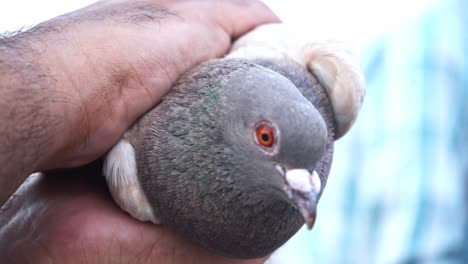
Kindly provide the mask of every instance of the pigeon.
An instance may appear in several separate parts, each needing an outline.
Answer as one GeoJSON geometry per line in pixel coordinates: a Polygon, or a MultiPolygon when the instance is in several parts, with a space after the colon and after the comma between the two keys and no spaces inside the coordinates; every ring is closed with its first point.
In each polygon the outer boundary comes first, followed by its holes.
{"type": "Polygon", "coordinates": [[[138,120],[109,151],[105,159],[103,172],[114,200],[125,211],[137,219],[167,226],[199,246],[228,257],[244,259],[268,256],[291,238],[305,223],[311,229],[316,219],[317,204],[324,190],[332,162],[334,142],[348,131],[356,119],[365,95],[364,79],[358,66],[351,54],[340,43],[302,39],[290,36],[291,32],[284,24],[270,24],[256,28],[236,41],[227,57],[206,61],[182,75],[162,101],[138,120]]]}

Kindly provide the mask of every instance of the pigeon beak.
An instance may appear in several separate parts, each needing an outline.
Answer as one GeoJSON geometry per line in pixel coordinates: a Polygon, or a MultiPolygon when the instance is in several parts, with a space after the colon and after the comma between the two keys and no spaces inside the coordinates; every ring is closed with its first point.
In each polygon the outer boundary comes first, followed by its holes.
{"type": "Polygon", "coordinates": [[[284,174],[286,180],[287,190],[286,190],[289,197],[296,205],[303,216],[309,230],[313,227],[316,217],[316,210],[318,199],[321,189],[321,181],[317,172],[315,170],[311,173],[305,169],[293,169],[289,170],[286,170],[284,174]]]}

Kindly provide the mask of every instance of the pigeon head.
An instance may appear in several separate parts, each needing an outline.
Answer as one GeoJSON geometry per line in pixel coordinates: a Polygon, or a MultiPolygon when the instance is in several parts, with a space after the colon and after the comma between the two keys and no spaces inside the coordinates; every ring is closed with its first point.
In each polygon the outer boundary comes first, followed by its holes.
{"type": "MultiPolygon", "coordinates": [[[[145,116],[142,121],[141,144],[136,143],[137,155],[138,171],[142,187],[155,213],[163,224],[170,226],[198,244],[227,256],[242,258],[260,257],[271,253],[296,233],[305,222],[311,228],[315,219],[316,205],[331,164],[330,155],[325,155],[328,145],[328,153],[333,143],[333,136],[329,136],[329,128],[333,126],[301,92],[292,81],[279,73],[262,66],[244,60],[224,59],[203,64],[181,78],[173,90],[157,108],[145,116]],[[321,171],[321,176],[316,170],[319,165],[321,171]]],[[[321,89],[313,77],[304,70],[301,75],[321,89]]],[[[316,94],[322,97],[320,102],[327,102],[326,93],[316,94]]],[[[320,110],[331,108],[324,105],[320,110]]]]}
{"type": "Polygon", "coordinates": [[[232,152],[232,171],[236,176],[237,181],[248,191],[283,201],[298,209],[308,226],[312,228],[315,218],[316,205],[321,189],[321,181],[315,169],[325,152],[328,136],[327,126],[323,117],[311,102],[305,98],[291,80],[278,73],[263,67],[252,67],[245,73],[235,74],[229,77],[226,83],[228,88],[226,92],[229,99],[224,106],[228,108],[222,128],[226,147],[232,152]]]}

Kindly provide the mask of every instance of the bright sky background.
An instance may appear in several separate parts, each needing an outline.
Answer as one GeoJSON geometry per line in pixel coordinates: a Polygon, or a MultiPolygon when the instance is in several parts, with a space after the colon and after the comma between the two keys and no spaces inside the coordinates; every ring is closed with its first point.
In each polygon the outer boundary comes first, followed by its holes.
{"type": "MultiPolygon", "coordinates": [[[[287,1],[281,0],[263,0],[286,22],[295,24],[311,33],[325,33],[336,38],[347,40],[359,49],[365,48],[371,40],[384,33],[400,27],[426,9],[431,7],[442,0],[353,0],[291,0],[287,1]]],[[[71,11],[94,2],[94,0],[16,0],[12,1],[4,0],[0,2],[0,32],[16,30],[24,26],[30,26],[63,13],[71,11]]]]}

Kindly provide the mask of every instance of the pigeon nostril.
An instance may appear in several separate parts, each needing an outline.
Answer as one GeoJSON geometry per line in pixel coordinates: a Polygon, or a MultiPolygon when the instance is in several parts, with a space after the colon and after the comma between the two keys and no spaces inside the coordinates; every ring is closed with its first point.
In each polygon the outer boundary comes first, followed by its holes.
{"type": "Polygon", "coordinates": [[[287,171],[285,175],[287,183],[292,190],[305,193],[309,193],[313,191],[313,189],[312,184],[310,179],[311,173],[308,171],[304,169],[292,169],[287,171]]]}

